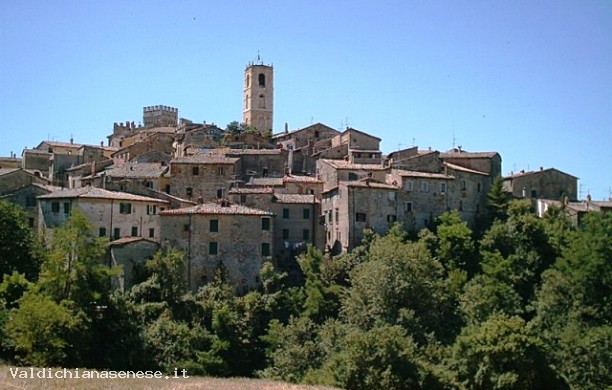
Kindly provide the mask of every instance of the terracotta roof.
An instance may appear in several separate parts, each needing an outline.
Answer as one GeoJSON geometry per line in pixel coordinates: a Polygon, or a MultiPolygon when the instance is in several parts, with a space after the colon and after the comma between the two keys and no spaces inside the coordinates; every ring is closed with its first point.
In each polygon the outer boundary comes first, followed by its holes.
{"type": "Polygon", "coordinates": [[[38,199],[53,199],[76,198],[103,199],[116,200],[141,201],[143,202],[168,203],[167,201],[161,200],[154,198],[131,194],[130,193],[109,191],[104,189],[87,186],[82,188],[60,190],[46,195],[39,196],[38,199]]]}
{"type": "Polygon", "coordinates": [[[288,204],[313,204],[318,203],[317,199],[316,199],[315,195],[307,194],[286,194],[274,193],[274,197],[277,203],[288,204]]]}
{"type": "Polygon", "coordinates": [[[312,176],[292,175],[285,175],[283,178],[283,182],[296,183],[311,183],[316,184],[323,183],[323,181],[317,178],[312,176]]]}
{"type": "Polygon", "coordinates": [[[119,167],[106,170],[105,174],[110,177],[117,178],[133,178],[137,179],[154,178],[159,178],[170,168],[166,165],[162,165],[161,163],[127,163],[119,167]]]}
{"type": "Polygon", "coordinates": [[[246,187],[241,187],[237,188],[234,188],[230,189],[229,193],[232,194],[264,194],[268,193],[270,194],[274,192],[275,191],[271,188],[267,187],[256,187],[252,188],[246,187]]]}
{"type": "MultiPolygon", "coordinates": [[[[77,149],[85,145],[84,144],[67,142],[53,141],[43,141],[38,145],[47,144],[51,146],[64,147],[76,148],[77,149]]],[[[92,146],[94,145],[89,145],[92,146]]]]}
{"type": "Polygon", "coordinates": [[[457,149],[453,150],[448,150],[450,151],[440,153],[440,158],[491,158],[499,154],[496,152],[474,152],[460,151],[457,149]]]}
{"type": "Polygon", "coordinates": [[[0,176],[9,174],[18,171],[23,169],[21,168],[0,168],[0,176]]]}
{"type": "Polygon", "coordinates": [[[488,175],[487,173],[471,169],[454,164],[446,162],[442,163],[449,168],[454,170],[466,172],[485,176],[489,176],[488,175]]]}
{"type": "Polygon", "coordinates": [[[375,181],[367,180],[365,181],[341,181],[340,184],[349,187],[372,188],[379,189],[383,189],[398,190],[397,186],[385,183],[375,181]]]}
{"type": "Polygon", "coordinates": [[[380,150],[376,149],[365,149],[351,148],[350,147],[349,152],[366,153],[382,153],[380,150]]]}
{"type": "Polygon", "coordinates": [[[384,171],[389,169],[389,167],[382,166],[381,164],[354,164],[344,160],[320,159],[324,162],[340,170],[373,170],[384,171]]]}
{"type": "Polygon", "coordinates": [[[177,158],[171,161],[171,163],[179,163],[216,164],[233,164],[240,160],[237,158],[233,158],[224,156],[224,155],[212,152],[208,152],[206,153],[197,153],[193,155],[189,156],[185,156],[177,158]]]}
{"type": "Polygon", "coordinates": [[[158,245],[158,243],[152,240],[142,237],[138,237],[126,236],[112,241],[108,243],[109,246],[113,246],[124,245],[140,241],[145,241],[154,244],[158,245]]]}
{"type": "Polygon", "coordinates": [[[314,128],[318,126],[322,126],[326,128],[327,130],[331,130],[337,133],[337,134],[341,134],[341,132],[323,124],[319,122],[314,124],[307,127],[293,130],[286,133],[285,132],[279,133],[272,135],[271,139],[276,139],[291,135],[300,132],[314,128]]]}
{"type": "Polygon", "coordinates": [[[284,179],[282,178],[265,177],[261,178],[251,178],[248,185],[265,186],[282,186],[284,183],[284,179]]]}
{"type": "MultiPolygon", "coordinates": [[[[283,153],[283,149],[226,149],[223,153],[229,156],[238,155],[279,155],[283,153]]],[[[217,150],[221,151],[224,149],[219,149],[217,150]]]]}
{"type": "Polygon", "coordinates": [[[355,132],[360,133],[369,137],[376,139],[380,141],[382,139],[377,137],[376,137],[372,135],[356,129],[352,128],[347,128],[346,130],[341,133],[342,134],[344,134],[348,132],[355,132]]]}
{"type": "Polygon", "coordinates": [[[225,203],[225,206],[218,203],[204,203],[192,207],[170,210],[166,210],[159,213],[162,215],[187,215],[191,214],[214,215],[247,215],[270,216],[274,215],[272,212],[266,211],[260,209],[252,208],[240,205],[225,203]]]}
{"type": "Polygon", "coordinates": [[[546,168],[548,169],[543,169],[535,171],[522,171],[518,173],[506,176],[504,176],[504,180],[509,179],[535,174],[538,174],[549,171],[553,171],[553,170],[558,172],[572,177],[578,179],[576,176],[563,172],[555,168],[546,168]]]}
{"type": "Polygon", "coordinates": [[[435,173],[415,171],[404,170],[398,169],[394,169],[393,172],[403,177],[418,177],[422,178],[441,179],[450,179],[450,180],[454,179],[454,176],[441,173],[435,173]]]}

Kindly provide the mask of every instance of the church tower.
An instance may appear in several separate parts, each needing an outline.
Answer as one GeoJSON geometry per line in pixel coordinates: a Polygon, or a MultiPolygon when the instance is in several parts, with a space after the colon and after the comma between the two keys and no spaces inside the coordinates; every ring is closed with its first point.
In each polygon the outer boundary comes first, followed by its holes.
{"type": "Polygon", "coordinates": [[[272,65],[264,65],[258,56],[258,63],[254,63],[250,62],[246,67],[245,72],[244,96],[243,119],[244,124],[255,126],[261,134],[273,128],[273,69],[272,65]]]}

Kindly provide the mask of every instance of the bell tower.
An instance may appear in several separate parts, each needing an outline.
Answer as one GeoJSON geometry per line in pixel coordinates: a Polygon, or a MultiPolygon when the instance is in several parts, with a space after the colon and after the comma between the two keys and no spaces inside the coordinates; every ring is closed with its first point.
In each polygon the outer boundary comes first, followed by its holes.
{"type": "Polygon", "coordinates": [[[257,63],[249,62],[246,67],[245,72],[244,92],[243,123],[256,127],[261,134],[273,128],[273,65],[264,65],[258,54],[257,63]]]}

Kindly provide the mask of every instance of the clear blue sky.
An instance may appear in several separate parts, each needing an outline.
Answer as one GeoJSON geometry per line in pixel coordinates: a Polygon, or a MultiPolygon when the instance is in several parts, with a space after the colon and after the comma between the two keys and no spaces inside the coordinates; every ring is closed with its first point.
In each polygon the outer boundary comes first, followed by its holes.
{"type": "Polygon", "coordinates": [[[243,67],[260,53],[264,61],[275,65],[275,132],[281,131],[287,121],[291,130],[319,121],[337,129],[347,125],[380,136],[384,153],[412,145],[444,151],[457,144],[470,151],[499,151],[503,160],[503,172],[553,167],[579,177],[583,198],[589,190],[594,199],[608,198],[612,181],[612,1],[526,1],[350,1],[346,0],[274,1],[61,1],[0,0],[0,156],[23,150],[49,138],[67,142],[72,134],[78,143],[98,143],[112,132],[113,122],[141,121],[143,106],[162,104],[180,108],[180,116],[196,121],[214,122],[224,128],[230,121],[242,119],[243,67]]]}

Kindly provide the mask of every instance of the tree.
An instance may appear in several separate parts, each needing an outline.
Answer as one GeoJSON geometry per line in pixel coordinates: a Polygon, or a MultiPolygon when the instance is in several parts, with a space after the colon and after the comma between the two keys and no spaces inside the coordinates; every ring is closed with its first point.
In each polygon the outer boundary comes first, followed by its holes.
{"type": "Polygon", "coordinates": [[[464,328],[453,345],[451,364],[459,382],[466,388],[477,389],[562,389],[568,388],[558,377],[549,366],[543,351],[543,344],[534,334],[526,322],[519,317],[502,314],[495,314],[486,321],[480,324],[470,325],[464,328]]]}
{"type": "Polygon", "coordinates": [[[27,216],[22,208],[6,200],[0,200],[0,276],[6,274],[10,274],[14,271],[24,274],[28,280],[34,280],[37,278],[43,255],[36,238],[28,224],[27,216]]]}
{"type": "Polygon", "coordinates": [[[17,362],[43,367],[68,365],[75,364],[73,353],[80,347],[75,344],[82,339],[80,334],[86,331],[86,323],[83,312],[74,312],[71,307],[71,303],[66,301],[58,303],[52,298],[36,292],[27,292],[21,300],[19,308],[11,310],[11,320],[7,322],[7,333],[14,344],[17,362]]]}
{"type": "Polygon", "coordinates": [[[182,295],[187,292],[187,288],[185,270],[185,262],[184,253],[180,250],[169,247],[155,253],[154,257],[146,262],[146,267],[152,275],[152,277],[158,281],[160,288],[160,295],[161,300],[173,304],[179,301],[182,295]]]}
{"type": "Polygon", "coordinates": [[[66,300],[73,302],[77,307],[87,310],[96,302],[107,299],[110,285],[110,277],[118,271],[110,268],[102,262],[102,256],[106,249],[106,242],[104,238],[97,237],[93,234],[91,226],[81,210],[74,208],[70,217],[63,226],[54,229],[48,257],[42,265],[39,281],[37,287],[43,293],[59,302],[66,300]]]}
{"type": "Polygon", "coordinates": [[[351,273],[351,286],[346,295],[341,312],[347,322],[363,329],[368,329],[378,324],[402,324],[418,342],[426,342],[428,334],[433,333],[438,340],[450,341],[457,330],[458,320],[455,311],[455,303],[444,275],[444,270],[440,263],[433,258],[423,243],[404,242],[404,235],[391,233],[383,237],[376,237],[371,244],[367,261],[357,266],[351,273]]]}
{"type": "Polygon", "coordinates": [[[508,199],[506,194],[503,189],[503,180],[502,176],[498,176],[494,178],[490,191],[487,195],[489,208],[492,219],[498,219],[503,220],[507,217],[508,199]]]}
{"type": "Polygon", "coordinates": [[[439,260],[448,272],[457,271],[464,271],[470,277],[474,275],[478,270],[479,263],[472,237],[472,232],[465,221],[462,221],[457,210],[451,212],[447,212],[438,217],[438,225],[436,231],[438,239],[438,244],[436,254],[439,260]]]}

